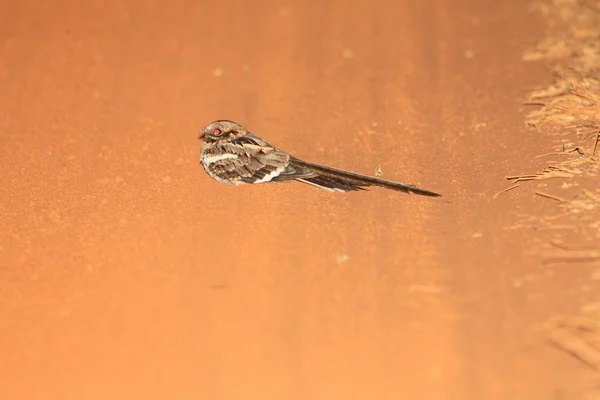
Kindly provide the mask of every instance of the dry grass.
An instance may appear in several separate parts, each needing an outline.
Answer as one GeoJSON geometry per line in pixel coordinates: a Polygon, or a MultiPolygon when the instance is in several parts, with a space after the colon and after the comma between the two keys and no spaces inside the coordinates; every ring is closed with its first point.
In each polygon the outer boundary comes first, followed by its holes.
{"type": "MultiPolygon", "coordinates": [[[[514,183],[525,181],[538,181],[556,178],[563,179],[562,187],[569,187],[573,189],[558,196],[552,186],[547,186],[550,193],[538,191],[534,194],[555,202],[558,212],[554,215],[522,215],[517,224],[507,229],[519,229],[525,227],[537,230],[549,230],[552,237],[559,239],[546,244],[543,260],[547,267],[577,263],[600,264],[600,182],[597,177],[600,166],[600,0],[543,0],[534,4],[533,9],[544,17],[547,28],[545,38],[523,56],[523,60],[542,62],[556,74],[552,84],[528,92],[526,104],[537,107],[526,116],[525,123],[558,141],[556,152],[539,157],[549,156],[547,165],[538,173],[506,177],[514,183]],[[565,237],[569,237],[577,243],[565,245],[565,237]]],[[[600,372],[600,303],[589,303],[595,306],[594,312],[579,316],[555,317],[546,324],[549,339],[554,345],[600,372]]],[[[580,398],[600,398],[600,391],[586,394],[580,398]]],[[[600,271],[598,276],[589,279],[600,279],[600,271]]]]}
{"type": "MultiPolygon", "coordinates": [[[[547,22],[547,33],[545,38],[523,56],[525,61],[542,61],[555,72],[555,78],[551,85],[528,92],[526,104],[538,107],[526,116],[526,123],[544,133],[559,139],[557,152],[540,156],[553,156],[541,172],[506,177],[514,183],[525,181],[535,181],[559,178],[566,180],[573,179],[587,175],[596,175],[600,163],[600,2],[593,0],[548,0],[535,3],[533,9],[542,15],[547,22]],[[565,150],[566,141],[569,145],[570,151],[565,150]]],[[[570,204],[573,209],[581,206],[580,200],[570,200],[560,201],[560,208],[570,204]]],[[[581,213],[588,212],[598,217],[597,208],[590,209],[580,208],[581,213]]]]}
{"type": "Polygon", "coordinates": [[[593,245],[560,245],[556,242],[551,243],[553,251],[544,257],[544,263],[556,263],[562,260],[569,262],[584,258],[589,261],[600,261],[600,190],[592,191],[584,189],[582,191],[568,198],[551,193],[536,191],[537,195],[557,202],[558,212],[552,215],[540,215],[520,214],[517,221],[514,225],[505,227],[509,230],[528,228],[538,231],[565,231],[576,235],[586,242],[593,243],[593,245]]]}
{"type": "MultiPolygon", "coordinates": [[[[571,179],[585,175],[597,175],[600,163],[600,2],[593,0],[548,0],[535,3],[533,9],[544,17],[547,23],[547,33],[545,38],[522,57],[526,61],[542,61],[555,71],[555,78],[552,84],[529,92],[526,104],[540,106],[526,115],[526,123],[542,132],[562,139],[562,148],[556,152],[539,157],[553,156],[544,169],[537,173],[506,177],[514,183],[533,180],[537,181],[556,178],[571,179]],[[569,141],[572,150],[565,152],[565,141],[569,141]]],[[[579,215],[589,214],[599,218],[598,199],[592,190],[583,193],[570,200],[559,201],[559,206],[579,215]]],[[[577,223],[592,223],[590,218],[587,222],[578,218],[577,223]]],[[[564,200],[559,197],[554,198],[558,200],[564,200]]],[[[591,228],[598,228],[592,224],[591,228]]]]}
{"type": "Polygon", "coordinates": [[[557,162],[559,161],[549,161],[548,165],[539,172],[535,173],[512,176],[507,176],[506,179],[515,182],[535,180],[543,180],[555,178],[571,178],[584,172],[597,165],[600,165],[597,156],[592,156],[592,151],[588,154],[584,153],[580,148],[576,148],[577,152],[573,151],[569,152],[555,153],[549,155],[565,156],[569,156],[568,160],[557,162]]]}
{"type": "Polygon", "coordinates": [[[540,128],[557,128],[578,133],[585,131],[593,133],[597,136],[600,132],[600,5],[582,0],[555,0],[535,3],[533,8],[544,16],[548,22],[548,33],[544,39],[522,57],[525,61],[544,61],[556,74],[556,79],[551,85],[529,92],[527,104],[542,106],[541,108],[530,113],[525,120],[529,125],[540,128]]]}
{"type": "Polygon", "coordinates": [[[546,325],[549,331],[550,339],[556,346],[570,354],[596,370],[600,371],[600,320],[586,316],[581,316],[575,317],[556,317],[550,320],[546,325]]]}
{"type": "Polygon", "coordinates": [[[541,106],[540,110],[532,111],[527,117],[527,124],[536,127],[541,127],[545,125],[556,126],[569,129],[583,129],[597,134],[600,127],[600,88],[591,90],[580,85],[589,81],[578,82],[571,78],[560,78],[563,79],[550,87],[532,92],[529,96],[527,104],[541,106]]]}
{"type": "Polygon", "coordinates": [[[551,160],[541,172],[523,175],[506,177],[514,182],[560,178],[566,179],[578,177],[588,172],[595,174],[599,167],[600,139],[600,2],[593,0],[548,0],[535,3],[533,9],[544,17],[547,22],[547,33],[545,38],[523,56],[525,61],[543,61],[556,73],[553,84],[529,92],[526,104],[540,106],[526,115],[526,123],[546,134],[562,137],[562,149],[549,155],[568,158],[564,160],[551,160]],[[565,152],[565,141],[570,141],[573,149],[565,152]]]}

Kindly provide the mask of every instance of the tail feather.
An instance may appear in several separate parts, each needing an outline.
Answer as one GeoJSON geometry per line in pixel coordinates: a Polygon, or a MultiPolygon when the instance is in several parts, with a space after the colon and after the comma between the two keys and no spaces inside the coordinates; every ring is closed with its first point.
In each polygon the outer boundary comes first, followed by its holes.
{"type": "Polygon", "coordinates": [[[341,179],[318,175],[312,177],[296,178],[296,180],[305,183],[330,191],[339,191],[344,192],[362,190],[367,190],[362,187],[358,186],[355,184],[346,182],[341,179]]]}
{"type": "Polygon", "coordinates": [[[304,176],[296,180],[323,188],[331,191],[336,190],[342,191],[365,190],[364,187],[377,186],[387,188],[392,190],[426,196],[438,197],[442,195],[427,190],[421,189],[413,185],[399,183],[382,179],[359,174],[334,168],[307,162],[292,157],[289,164],[300,169],[307,169],[313,172],[317,176],[311,177],[304,176]]]}

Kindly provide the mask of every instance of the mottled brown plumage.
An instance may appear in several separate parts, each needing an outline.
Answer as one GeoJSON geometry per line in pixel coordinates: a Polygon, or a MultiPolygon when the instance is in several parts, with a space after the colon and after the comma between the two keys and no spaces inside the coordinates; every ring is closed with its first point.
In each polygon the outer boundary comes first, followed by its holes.
{"type": "Polygon", "coordinates": [[[348,191],[363,190],[370,186],[378,186],[402,192],[428,196],[440,196],[439,194],[410,185],[358,174],[300,160],[279,149],[253,134],[237,123],[226,120],[218,120],[208,125],[200,131],[199,138],[204,140],[201,153],[201,162],[207,174],[218,182],[235,186],[247,183],[253,184],[271,182],[284,182],[297,181],[312,185],[330,191],[348,191]]]}

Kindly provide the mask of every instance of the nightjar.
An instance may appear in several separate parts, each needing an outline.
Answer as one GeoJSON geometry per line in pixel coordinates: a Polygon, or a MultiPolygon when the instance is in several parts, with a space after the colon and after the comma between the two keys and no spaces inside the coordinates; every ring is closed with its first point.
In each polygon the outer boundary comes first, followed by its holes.
{"type": "Polygon", "coordinates": [[[255,135],[237,123],[227,120],[219,120],[209,124],[199,132],[199,139],[204,139],[200,160],[207,174],[220,183],[235,186],[243,184],[255,184],[271,182],[284,182],[297,181],[327,190],[344,192],[360,190],[370,186],[377,186],[403,192],[427,196],[440,196],[439,194],[408,184],[404,184],[333,168],[300,160],[281,150],[255,135]]]}

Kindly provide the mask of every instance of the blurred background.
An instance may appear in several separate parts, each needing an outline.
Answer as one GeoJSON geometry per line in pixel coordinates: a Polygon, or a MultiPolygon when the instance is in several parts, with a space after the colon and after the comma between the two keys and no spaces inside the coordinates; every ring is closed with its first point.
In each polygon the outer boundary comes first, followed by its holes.
{"type": "Polygon", "coordinates": [[[5,399],[534,399],[549,399],[585,379],[581,365],[550,350],[539,334],[540,323],[555,312],[577,306],[578,297],[568,300],[553,295],[577,281],[577,276],[546,275],[523,232],[504,229],[523,207],[542,207],[525,197],[517,206],[510,195],[491,202],[491,196],[503,188],[507,166],[522,173],[542,139],[526,134],[519,103],[523,90],[550,77],[542,66],[520,62],[524,45],[540,34],[539,24],[522,1],[436,0],[360,1],[139,1],[107,0],[42,2],[5,0],[0,3],[0,155],[0,398],[5,399]],[[198,129],[217,119],[232,119],[268,141],[302,159],[412,184],[442,193],[442,198],[426,198],[377,189],[356,193],[330,193],[300,184],[262,185],[232,188],[209,179],[199,164],[198,129]]]}

